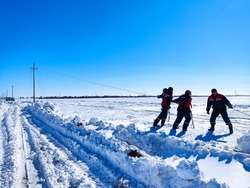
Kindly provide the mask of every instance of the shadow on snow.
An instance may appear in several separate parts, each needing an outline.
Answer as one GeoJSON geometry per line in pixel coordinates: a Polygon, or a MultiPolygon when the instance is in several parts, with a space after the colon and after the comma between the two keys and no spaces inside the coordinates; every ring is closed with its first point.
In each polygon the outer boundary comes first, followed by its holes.
{"type": "Polygon", "coordinates": [[[202,134],[197,136],[195,139],[196,140],[200,140],[206,142],[214,141],[218,142],[222,142],[226,143],[226,141],[222,140],[218,140],[221,138],[226,137],[232,134],[227,133],[229,134],[215,135],[214,136],[213,132],[208,132],[203,136],[202,134]]]}

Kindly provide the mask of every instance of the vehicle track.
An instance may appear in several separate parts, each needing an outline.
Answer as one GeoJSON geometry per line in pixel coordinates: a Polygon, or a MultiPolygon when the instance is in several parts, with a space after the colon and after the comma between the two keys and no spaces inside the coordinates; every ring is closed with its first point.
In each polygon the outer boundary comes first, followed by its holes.
{"type": "Polygon", "coordinates": [[[65,147],[51,135],[54,132],[48,132],[35,124],[30,124],[31,120],[29,119],[24,121],[25,132],[26,132],[28,136],[28,141],[30,144],[33,151],[33,160],[39,174],[39,178],[44,181],[41,182],[43,187],[60,187],[91,187],[102,186],[101,183],[95,183],[99,181],[94,177],[89,177],[92,175],[87,174],[88,170],[87,166],[83,163],[78,161],[78,159],[65,147]]]}
{"type": "Polygon", "coordinates": [[[26,158],[25,153],[23,149],[24,143],[21,134],[21,130],[22,128],[20,124],[20,119],[19,115],[20,109],[16,105],[12,104],[7,104],[7,110],[2,114],[1,125],[1,134],[2,142],[1,144],[3,148],[4,153],[2,155],[2,160],[0,169],[1,173],[0,178],[0,187],[28,187],[28,181],[26,163],[26,158]]]}
{"type": "MultiPolygon", "coordinates": [[[[91,178],[93,178],[94,182],[98,182],[98,187],[116,187],[117,185],[121,185],[124,178],[128,179],[132,182],[135,182],[134,178],[128,176],[122,173],[118,166],[114,166],[106,157],[102,155],[99,148],[96,149],[90,148],[93,147],[86,143],[80,141],[71,136],[66,134],[61,131],[56,130],[51,126],[42,120],[32,114],[32,116],[26,114],[28,121],[26,128],[30,130],[27,132],[37,132],[36,136],[45,138],[47,139],[46,143],[54,145],[58,150],[62,150],[63,152],[68,154],[68,158],[74,158],[78,160],[87,165],[91,174],[91,178]],[[110,166],[113,166],[111,169],[110,166]],[[69,157],[69,153],[71,154],[69,157]]],[[[35,137],[32,134],[31,137],[35,137]]],[[[45,176],[47,176],[45,171],[45,176]]],[[[57,125],[60,126],[62,125],[57,125]]]]}

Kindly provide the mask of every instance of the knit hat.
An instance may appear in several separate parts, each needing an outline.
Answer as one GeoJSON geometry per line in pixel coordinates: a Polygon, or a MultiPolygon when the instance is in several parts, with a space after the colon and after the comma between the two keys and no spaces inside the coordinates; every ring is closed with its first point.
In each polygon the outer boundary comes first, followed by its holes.
{"type": "Polygon", "coordinates": [[[163,94],[164,92],[166,94],[168,91],[165,87],[163,90],[163,94]]]}
{"type": "Polygon", "coordinates": [[[212,93],[217,92],[217,91],[214,87],[211,91],[212,93]]]}

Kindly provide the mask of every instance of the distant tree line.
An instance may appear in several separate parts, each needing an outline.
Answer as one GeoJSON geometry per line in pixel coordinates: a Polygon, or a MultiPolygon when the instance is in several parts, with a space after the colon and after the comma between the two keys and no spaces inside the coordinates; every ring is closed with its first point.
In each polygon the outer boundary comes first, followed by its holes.
{"type": "Polygon", "coordinates": [[[139,97],[137,98],[142,97],[156,97],[151,95],[146,95],[132,96],[130,95],[126,96],[110,95],[104,95],[102,96],[49,96],[43,97],[41,96],[37,99],[77,99],[92,98],[132,98],[139,97]]]}
{"type": "MultiPolygon", "coordinates": [[[[48,96],[42,97],[44,96],[36,97],[36,99],[74,99],[97,98],[137,98],[152,97],[156,97],[156,95],[140,95],[136,96],[130,95],[125,95],[121,96],[117,95],[105,95],[101,96],[48,96]]],[[[242,97],[247,96],[245,97],[250,97],[250,95],[225,95],[228,97],[242,97]]],[[[6,99],[6,97],[0,97],[0,99],[9,101],[15,99],[14,97],[13,99],[9,97],[6,99]]],[[[206,97],[209,95],[192,95],[192,97],[206,97]]],[[[19,99],[31,99],[34,97],[19,97],[19,99]]],[[[175,95],[174,97],[179,97],[179,95],[175,95]]]]}

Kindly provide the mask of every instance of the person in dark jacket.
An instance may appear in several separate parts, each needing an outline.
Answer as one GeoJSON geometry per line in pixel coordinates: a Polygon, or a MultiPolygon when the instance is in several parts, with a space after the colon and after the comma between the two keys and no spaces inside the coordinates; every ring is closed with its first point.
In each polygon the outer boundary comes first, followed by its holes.
{"type": "Polygon", "coordinates": [[[158,98],[162,98],[162,104],[161,102],[162,109],[161,113],[159,115],[155,120],[153,124],[154,127],[158,126],[159,121],[161,120],[161,126],[164,126],[167,116],[169,108],[170,110],[170,105],[173,98],[173,88],[171,87],[167,88],[169,89],[164,88],[162,94],[158,96],[158,98]]]}
{"type": "Polygon", "coordinates": [[[207,103],[207,107],[206,110],[208,115],[210,113],[210,109],[212,106],[213,110],[210,119],[211,128],[207,130],[209,131],[213,131],[215,130],[216,118],[221,114],[222,117],[225,123],[229,126],[229,131],[231,135],[233,132],[233,127],[227,113],[226,105],[227,106],[230,108],[233,108],[232,104],[229,101],[224,95],[218,93],[216,89],[212,89],[211,92],[212,92],[211,96],[208,97],[207,103]]]}
{"type": "Polygon", "coordinates": [[[172,102],[180,104],[179,105],[177,109],[177,117],[173,125],[173,129],[177,129],[179,124],[180,124],[184,116],[185,118],[185,120],[182,129],[183,131],[187,131],[187,129],[191,120],[191,109],[192,105],[191,104],[192,100],[191,96],[191,92],[190,90],[186,90],[185,93],[178,98],[172,101],[172,102]]]}

